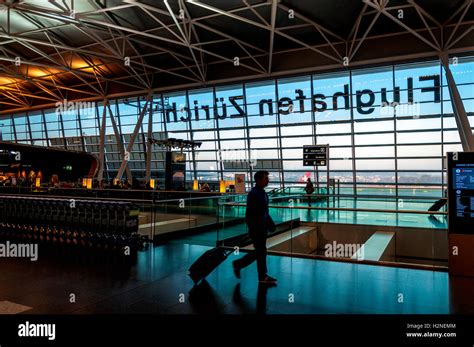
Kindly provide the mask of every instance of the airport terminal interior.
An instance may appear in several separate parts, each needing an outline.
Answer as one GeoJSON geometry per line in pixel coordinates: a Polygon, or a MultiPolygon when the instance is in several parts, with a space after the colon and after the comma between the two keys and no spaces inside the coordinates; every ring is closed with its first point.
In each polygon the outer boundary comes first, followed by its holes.
{"type": "Polygon", "coordinates": [[[179,314],[474,314],[474,5],[472,0],[162,0],[121,1],[117,0],[5,0],[0,6],[0,314],[79,314],[112,313],[179,314]],[[259,281],[255,262],[236,276],[232,261],[255,251],[246,217],[249,211],[247,196],[256,183],[256,172],[268,173],[267,198],[269,214],[274,223],[266,238],[268,274],[278,280],[271,285],[259,281]],[[223,262],[200,277],[193,276],[192,265],[208,251],[221,252],[223,262]]]}

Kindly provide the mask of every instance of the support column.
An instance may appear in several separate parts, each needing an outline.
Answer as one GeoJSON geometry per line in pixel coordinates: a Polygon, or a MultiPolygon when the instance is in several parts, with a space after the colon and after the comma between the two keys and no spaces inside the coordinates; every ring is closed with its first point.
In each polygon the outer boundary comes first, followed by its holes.
{"type": "Polygon", "coordinates": [[[449,55],[445,52],[440,52],[440,59],[445,70],[448,86],[451,98],[451,102],[454,114],[463,149],[463,151],[467,152],[474,151],[474,138],[464,106],[460,95],[453,76],[450,69],[449,64],[449,55]]]}
{"type": "Polygon", "coordinates": [[[121,179],[122,176],[126,166],[129,159],[129,156],[136,138],[140,129],[148,105],[151,98],[151,94],[148,94],[147,97],[146,102],[141,112],[133,133],[132,133],[129,144],[128,143],[127,149],[116,177],[117,179],[121,179]]]}
{"type": "Polygon", "coordinates": [[[100,133],[99,154],[99,166],[98,177],[99,183],[103,178],[104,167],[105,161],[105,139],[106,117],[106,111],[108,103],[108,99],[104,99],[103,106],[103,110],[101,124],[100,133]]]}
{"type": "Polygon", "coordinates": [[[150,140],[151,140],[152,136],[153,116],[153,103],[151,98],[150,101],[149,113],[148,122],[148,127],[146,143],[147,148],[146,157],[146,175],[145,180],[146,182],[150,182],[151,176],[151,161],[152,147],[153,145],[150,140]]]}
{"type": "MultiPolygon", "coordinates": [[[[118,128],[112,111],[109,102],[108,106],[109,114],[113,128],[114,133],[116,140],[117,146],[119,150],[120,156],[123,160],[125,157],[125,153],[124,146],[122,142],[118,128]]],[[[126,171],[127,179],[131,184],[132,181],[132,175],[129,167],[127,162],[125,170],[126,171]]]]}

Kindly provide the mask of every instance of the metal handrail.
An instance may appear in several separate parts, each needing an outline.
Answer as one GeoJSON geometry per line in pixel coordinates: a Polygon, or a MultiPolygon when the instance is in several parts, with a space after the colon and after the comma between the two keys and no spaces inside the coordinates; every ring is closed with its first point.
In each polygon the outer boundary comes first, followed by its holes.
{"type": "MultiPolygon", "coordinates": [[[[317,207],[299,206],[291,207],[287,206],[269,205],[268,208],[277,208],[281,209],[285,208],[296,209],[321,210],[347,211],[358,212],[366,212],[389,213],[396,213],[413,214],[446,215],[449,213],[445,212],[433,211],[434,212],[429,211],[407,210],[395,210],[377,209],[355,208],[345,208],[317,207]]],[[[247,204],[237,203],[225,203],[222,205],[235,206],[247,206],[247,204]]]]}
{"type": "MultiPolygon", "coordinates": [[[[155,203],[157,204],[167,202],[174,202],[182,200],[192,200],[211,199],[221,199],[225,197],[226,196],[213,196],[209,197],[200,197],[186,198],[182,198],[163,200],[156,200],[155,203]]],[[[244,194],[238,194],[236,195],[227,195],[230,196],[239,196],[244,194]]]]}
{"type": "Polygon", "coordinates": [[[298,194],[296,195],[289,195],[283,197],[299,197],[303,196],[308,197],[343,197],[368,198],[375,199],[380,198],[403,199],[408,199],[406,200],[412,199],[417,200],[415,199],[426,200],[435,200],[433,199],[439,200],[443,199],[444,200],[448,198],[437,197],[423,196],[405,196],[383,195],[366,195],[344,194],[298,194]]]}
{"type": "Polygon", "coordinates": [[[105,198],[90,196],[75,196],[67,195],[69,196],[57,195],[53,195],[23,194],[19,195],[14,193],[1,193],[0,191],[1,196],[7,196],[28,197],[41,198],[45,199],[50,198],[54,199],[55,198],[62,198],[71,200],[71,199],[80,201],[81,200],[98,200],[111,201],[115,201],[136,202],[140,202],[153,203],[153,200],[134,199],[116,198],[105,198]]]}
{"type": "Polygon", "coordinates": [[[128,192],[151,193],[179,193],[202,194],[206,194],[213,195],[218,197],[224,194],[219,192],[212,192],[190,191],[175,191],[171,190],[149,189],[140,189],[118,188],[93,188],[89,189],[82,187],[57,187],[43,186],[39,187],[29,186],[18,186],[0,186],[0,190],[3,189],[33,190],[44,189],[45,191],[56,190],[84,191],[91,192],[115,192],[113,193],[122,192],[128,192]]]}
{"type": "MultiPolygon", "coordinates": [[[[431,197],[423,196],[404,196],[382,195],[366,195],[344,194],[297,194],[295,195],[290,195],[272,198],[288,198],[311,197],[351,197],[369,199],[376,199],[385,198],[389,199],[424,200],[445,200],[446,198],[431,197]]],[[[121,201],[140,202],[149,202],[162,203],[173,202],[183,200],[187,201],[209,199],[221,199],[231,197],[246,196],[246,194],[223,194],[219,195],[194,197],[187,197],[163,200],[145,199],[120,198],[121,201]]],[[[109,198],[89,196],[77,196],[48,194],[44,196],[61,198],[78,199],[115,200],[120,199],[117,197],[113,198],[109,198]]],[[[134,192],[163,193],[169,191],[151,190],[123,190],[127,192],[134,192]]],[[[58,188],[58,190],[85,190],[81,188],[58,188]]],[[[0,194],[7,195],[17,196],[17,193],[7,193],[1,192],[1,186],[0,188],[0,194]]],[[[109,190],[107,189],[101,190],[101,189],[87,190],[89,192],[102,191],[109,190]]],[[[29,196],[38,197],[38,194],[21,194],[24,196],[29,196]]],[[[194,192],[190,191],[188,192],[178,192],[181,193],[188,193],[192,196],[194,192]]],[[[34,190],[30,187],[20,187],[29,190],[34,190]]],[[[110,190],[116,192],[121,190],[114,190],[110,190]]],[[[208,192],[207,194],[213,194],[208,192]]],[[[55,188],[50,189],[54,190],[55,188]]]]}
{"type": "Polygon", "coordinates": [[[267,192],[267,193],[269,196],[274,194],[282,190],[282,189],[280,186],[279,188],[275,188],[267,192]]]}
{"type": "Polygon", "coordinates": [[[91,200],[118,201],[116,200],[131,202],[140,202],[145,203],[158,204],[168,202],[174,202],[182,200],[188,201],[191,200],[216,199],[222,199],[222,196],[199,197],[185,198],[187,197],[172,199],[164,200],[142,199],[120,198],[108,198],[89,196],[76,196],[66,195],[68,196],[60,195],[49,195],[27,194],[23,194],[19,195],[15,193],[4,193],[0,192],[0,195],[7,196],[18,196],[31,197],[40,198],[38,197],[47,198],[61,198],[79,200],[91,200]]]}

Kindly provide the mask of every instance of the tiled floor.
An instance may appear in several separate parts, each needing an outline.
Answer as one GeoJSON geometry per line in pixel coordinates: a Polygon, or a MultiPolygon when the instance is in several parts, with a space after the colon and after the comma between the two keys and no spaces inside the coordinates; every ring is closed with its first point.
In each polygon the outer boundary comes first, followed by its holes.
{"type": "Polygon", "coordinates": [[[21,313],[27,311],[31,309],[31,307],[26,306],[18,304],[8,301],[0,301],[0,314],[16,314],[21,313]]]}
{"type": "Polygon", "coordinates": [[[16,259],[0,259],[0,301],[8,301],[31,307],[26,313],[153,313],[160,314],[217,313],[240,314],[244,313],[309,314],[369,313],[386,314],[417,314],[474,313],[474,279],[462,278],[450,278],[447,273],[430,271],[273,256],[268,257],[269,273],[278,278],[278,286],[269,289],[257,285],[255,263],[243,270],[241,280],[235,279],[230,262],[239,256],[232,255],[201,284],[195,287],[187,274],[187,268],[209,247],[183,244],[169,244],[150,248],[138,254],[136,263],[132,265],[85,263],[71,260],[64,255],[41,255],[38,262],[16,259]]]}

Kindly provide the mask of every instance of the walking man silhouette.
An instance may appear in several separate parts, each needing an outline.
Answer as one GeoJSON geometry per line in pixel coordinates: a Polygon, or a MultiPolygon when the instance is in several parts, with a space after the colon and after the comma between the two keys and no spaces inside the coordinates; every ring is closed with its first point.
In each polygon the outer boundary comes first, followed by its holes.
{"type": "Polygon", "coordinates": [[[267,254],[266,241],[269,232],[274,232],[276,228],[274,222],[269,214],[268,201],[268,197],[264,189],[269,183],[269,171],[259,171],[254,174],[255,185],[249,193],[247,197],[246,216],[246,221],[248,228],[248,233],[253,243],[255,250],[246,254],[246,255],[232,263],[235,276],[240,279],[240,270],[249,265],[256,260],[257,262],[258,279],[261,284],[275,284],[276,279],[267,275],[267,265],[266,260],[267,254]]]}

